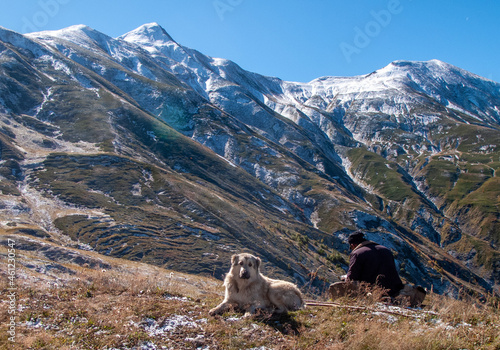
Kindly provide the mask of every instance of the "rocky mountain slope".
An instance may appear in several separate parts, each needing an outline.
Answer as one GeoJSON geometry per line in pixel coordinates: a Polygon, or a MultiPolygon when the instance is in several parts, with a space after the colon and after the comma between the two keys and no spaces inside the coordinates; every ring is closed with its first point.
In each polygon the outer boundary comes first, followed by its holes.
{"type": "Polygon", "coordinates": [[[441,292],[455,293],[461,288],[480,293],[495,291],[500,281],[499,237],[499,169],[500,85],[439,61],[419,62],[398,61],[368,75],[348,78],[324,77],[305,83],[288,82],[247,72],[233,62],[209,57],[177,43],[158,25],[153,22],[115,39],[81,24],[61,30],[23,35],[0,28],[0,206],[3,228],[8,234],[33,235],[61,244],[94,250],[111,256],[146,262],[172,269],[220,277],[227,271],[230,254],[242,250],[253,252],[270,264],[269,273],[321,291],[322,283],[333,281],[346,265],[346,234],[361,228],[369,237],[394,249],[403,278],[441,292]]]}

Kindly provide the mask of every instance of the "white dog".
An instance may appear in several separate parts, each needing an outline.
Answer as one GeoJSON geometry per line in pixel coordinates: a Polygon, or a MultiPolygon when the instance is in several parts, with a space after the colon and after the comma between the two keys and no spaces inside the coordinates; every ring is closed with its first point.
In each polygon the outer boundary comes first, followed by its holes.
{"type": "Polygon", "coordinates": [[[209,311],[210,315],[222,314],[232,307],[242,308],[246,311],[245,316],[255,313],[258,308],[267,311],[282,313],[297,310],[304,306],[302,295],[298,288],[292,283],[280,280],[273,280],[261,274],[260,269],[261,259],[246,253],[233,255],[231,260],[232,264],[231,268],[224,281],[225,291],[225,297],[222,303],[209,311]]]}

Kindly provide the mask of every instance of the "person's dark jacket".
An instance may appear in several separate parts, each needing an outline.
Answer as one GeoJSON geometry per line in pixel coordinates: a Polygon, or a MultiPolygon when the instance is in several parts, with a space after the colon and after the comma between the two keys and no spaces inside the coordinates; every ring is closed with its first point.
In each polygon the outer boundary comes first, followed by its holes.
{"type": "Polygon", "coordinates": [[[370,241],[365,241],[357,246],[350,254],[350,260],[349,269],[347,273],[347,280],[366,282],[371,284],[375,284],[387,290],[389,295],[392,297],[397,295],[399,291],[403,288],[403,284],[396,269],[393,254],[388,248],[370,241]]]}

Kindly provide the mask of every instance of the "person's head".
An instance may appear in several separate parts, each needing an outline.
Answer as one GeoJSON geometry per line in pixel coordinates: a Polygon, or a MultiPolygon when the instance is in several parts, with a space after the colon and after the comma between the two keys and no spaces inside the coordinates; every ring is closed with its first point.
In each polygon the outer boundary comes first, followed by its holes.
{"type": "Polygon", "coordinates": [[[366,240],[364,236],[363,232],[359,231],[354,231],[356,232],[351,233],[348,238],[348,242],[351,250],[352,250],[358,245],[366,240]]]}

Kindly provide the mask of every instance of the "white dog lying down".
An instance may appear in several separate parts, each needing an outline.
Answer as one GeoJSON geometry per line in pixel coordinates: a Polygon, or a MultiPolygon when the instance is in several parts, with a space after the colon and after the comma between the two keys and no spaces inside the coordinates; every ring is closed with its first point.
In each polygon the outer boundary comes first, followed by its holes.
{"type": "Polygon", "coordinates": [[[225,289],[225,298],[221,304],[209,311],[210,315],[222,314],[232,307],[242,308],[246,311],[245,315],[254,314],[258,308],[267,311],[282,313],[300,309],[304,304],[302,295],[298,288],[292,283],[280,280],[273,280],[261,274],[260,269],[261,259],[248,253],[234,254],[231,260],[232,264],[229,273],[226,275],[224,283],[225,289]]]}

